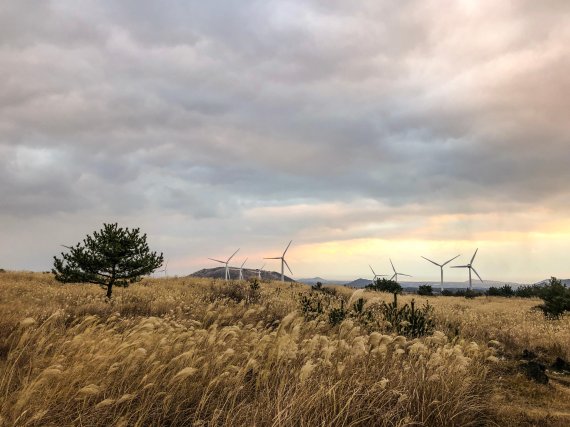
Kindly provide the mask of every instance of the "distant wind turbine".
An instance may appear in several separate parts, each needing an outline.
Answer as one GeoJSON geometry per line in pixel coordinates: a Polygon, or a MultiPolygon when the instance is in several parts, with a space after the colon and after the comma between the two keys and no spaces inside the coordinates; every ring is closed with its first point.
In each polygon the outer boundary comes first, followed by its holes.
{"type": "Polygon", "coordinates": [[[166,260],[164,267],[164,269],[156,271],[158,272],[156,273],[164,272],[165,279],[167,276],[167,272],[168,260],[166,260]]]}
{"type": "Polygon", "coordinates": [[[390,262],[394,272],[394,274],[391,278],[390,280],[394,279],[395,277],[395,281],[398,282],[398,275],[410,277],[413,277],[410,275],[406,274],[397,272],[391,259],[390,258],[390,262]]]}
{"type": "Polygon", "coordinates": [[[263,259],[280,259],[281,261],[281,281],[284,282],[284,266],[288,266],[287,267],[291,274],[293,274],[290,268],[285,259],[285,255],[292,242],[292,240],[291,240],[282,255],[283,256],[277,257],[267,257],[263,259]]]}
{"type": "Polygon", "coordinates": [[[240,267],[235,267],[232,269],[236,270],[240,271],[239,272],[238,280],[244,280],[243,271],[243,267],[247,261],[248,260],[247,256],[246,258],[243,262],[240,267]]]}
{"type": "Polygon", "coordinates": [[[453,258],[450,259],[442,264],[439,264],[425,257],[421,256],[424,259],[430,262],[435,265],[440,267],[441,273],[441,284],[440,282],[441,290],[442,294],[444,289],[443,286],[444,281],[443,278],[443,267],[447,264],[460,256],[461,255],[458,255],[453,258]]]}
{"type": "Polygon", "coordinates": [[[453,266],[450,268],[468,268],[469,270],[469,290],[473,289],[472,288],[472,276],[471,272],[473,271],[477,276],[482,283],[484,283],[482,279],[475,269],[474,269],[472,265],[478,251],[478,248],[477,248],[471,260],[468,264],[464,265],[457,266],[453,266]]]}
{"type": "Polygon", "coordinates": [[[262,281],[261,280],[262,278],[261,275],[262,277],[263,268],[265,267],[265,263],[264,263],[261,268],[256,269],[256,271],[258,276],[258,280],[262,281]]]}
{"type": "Polygon", "coordinates": [[[238,248],[226,261],[222,261],[217,259],[209,258],[208,259],[212,260],[225,265],[225,279],[227,282],[230,278],[230,276],[228,264],[231,259],[235,256],[240,249],[238,248]]]}
{"type": "Polygon", "coordinates": [[[387,275],[380,275],[376,274],[372,267],[371,266],[370,264],[369,266],[371,270],[374,275],[373,280],[373,282],[376,281],[377,278],[381,277],[385,277],[387,275]]]}

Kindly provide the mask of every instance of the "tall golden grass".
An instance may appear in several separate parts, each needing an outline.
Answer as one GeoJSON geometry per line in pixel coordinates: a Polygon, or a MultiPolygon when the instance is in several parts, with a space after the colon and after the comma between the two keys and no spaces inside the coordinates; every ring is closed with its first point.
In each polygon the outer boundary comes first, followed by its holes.
{"type": "MultiPolygon", "coordinates": [[[[9,273],[0,274],[0,426],[151,426],[272,425],[276,426],[351,425],[395,425],[460,426],[492,424],[496,414],[493,407],[502,358],[525,347],[551,355],[570,356],[570,319],[549,322],[530,310],[535,301],[486,298],[467,300],[450,297],[431,298],[429,302],[435,306],[437,330],[433,335],[414,340],[367,328],[347,320],[335,328],[322,320],[306,321],[298,310],[297,295],[308,290],[300,285],[263,284],[257,303],[237,302],[219,297],[222,284],[198,279],[148,279],[129,288],[117,290],[113,303],[105,303],[103,290],[91,285],[60,285],[49,274],[9,273]]],[[[366,298],[385,298],[379,293],[364,293],[366,298]]]]}

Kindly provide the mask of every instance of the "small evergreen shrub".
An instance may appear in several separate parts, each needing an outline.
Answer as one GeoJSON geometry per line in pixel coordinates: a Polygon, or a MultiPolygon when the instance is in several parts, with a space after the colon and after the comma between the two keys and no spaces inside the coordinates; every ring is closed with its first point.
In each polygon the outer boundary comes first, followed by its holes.
{"type": "Polygon", "coordinates": [[[385,319],[388,323],[393,332],[410,337],[419,337],[433,332],[435,326],[434,317],[434,309],[427,301],[422,307],[417,308],[414,300],[409,304],[398,306],[397,295],[398,294],[394,293],[394,301],[388,304],[383,302],[380,309],[385,319]]]}
{"type": "Polygon", "coordinates": [[[536,308],[541,310],[547,318],[557,319],[561,317],[566,311],[570,311],[570,290],[561,281],[554,277],[549,280],[549,284],[543,287],[540,293],[540,297],[544,302],[536,308]]]}

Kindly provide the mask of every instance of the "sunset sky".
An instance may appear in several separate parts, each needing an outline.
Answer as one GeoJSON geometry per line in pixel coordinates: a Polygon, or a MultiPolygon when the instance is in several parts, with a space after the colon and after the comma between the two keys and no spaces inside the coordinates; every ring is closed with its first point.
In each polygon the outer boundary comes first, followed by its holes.
{"type": "MultiPolygon", "coordinates": [[[[62,244],[74,244],[106,222],[141,228],[148,235],[151,248],[165,253],[169,274],[183,275],[214,265],[207,257],[224,258],[240,247],[235,263],[249,257],[246,267],[260,268],[263,256],[278,256],[292,238],[288,259],[296,278],[316,276],[343,279],[370,277],[369,264],[379,273],[389,273],[389,258],[414,280],[438,280],[440,272],[420,255],[442,261],[462,253],[458,263],[464,264],[478,247],[477,270],[484,279],[531,282],[552,276],[570,278],[570,4],[567,0],[473,1],[176,1],[49,1],[7,0],[0,7],[0,268],[48,271],[62,244]]],[[[449,280],[467,280],[467,272],[459,269],[445,271],[449,280]]],[[[267,269],[280,269],[277,261],[267,263],[267,269]]]]}

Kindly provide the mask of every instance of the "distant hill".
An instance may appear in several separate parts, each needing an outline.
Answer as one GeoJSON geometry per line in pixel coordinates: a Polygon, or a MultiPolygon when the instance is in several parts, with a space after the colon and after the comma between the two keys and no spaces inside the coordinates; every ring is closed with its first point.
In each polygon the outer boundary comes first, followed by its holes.
{"type": "MultiPolygon", "coordinates": [[[[372,280],[361,278],[351,281],[328,280],[320,277],[299,279],[300,282],[312,285],[319,281],[325,285],[345,285],[354,288],[363,288],[372,282],[372,280]]],[[[514,288],[522,285],[513,282],[501,281],[485,280],[483,284],[482,282],[473,280],[473,289],[478,290],[485,290],[492,286],[496,287],[500,287],[506,284],[514,288]]],[[[422,285],[431,285],[435,291],[440,289],[440,282],[430,281],[400,281],[400,285],[405,289],[410,291],[417,290],[422,285]]],[[[469,285],[467,280],[463,282],[444,282],[444,288],[453,290],[462,289],[466,289],[469,285]]],[[[570,279],[568,279],[568,284],[570,284],[570,279]]]]}
{"type": "MultiPolygon", "coordinates": [[[[216,279],[224,279],[225,275],[225,267],[214,267],[216,268],[202,269],[189,275],[189,277],[207,278],[216,279]]],[[[273,271],[262,271],[261,277],[262,280],[281,281],[281,274],[273,271]]],[[[257,270],[244,268],[243,273],[244,279],[247,280],[250,278],[257,278],[258,276],[257,270]]],[[[230,278],[233,280],[237,280],[239,275],[239,271],[230,268],[230,278]]],[[[287,276],[284,277],[286,282],[294,282],[296,281],[287,276]]]]}
{"type": "Polygon", "coordinates": [[[354,280],[346,284],[347,287],[359,288],[363,288],[372,283],[372,280],[368,279],[359,278],[359,279],[354,280]]]}
{"type": "Polygon", "coordinates": [[[342,285],[346,283],[347,283],[347,281],[335,280],[329,280],[319,277],[316,277],[312,278],[302,278],[297,280],[298,282],[310,285],[313,285],[320,281],[323,285],[342,285]]]}
{"type": "MultiPolygon", "coordinates": [[[[545,285],[549,283],[550,279],[550,278],[546,279],[545,279],[534,284],[537,285],[545,285]]],[[[570,279],[559,279],[561,282],[567,286],[570,286],[570,279]]]]}

